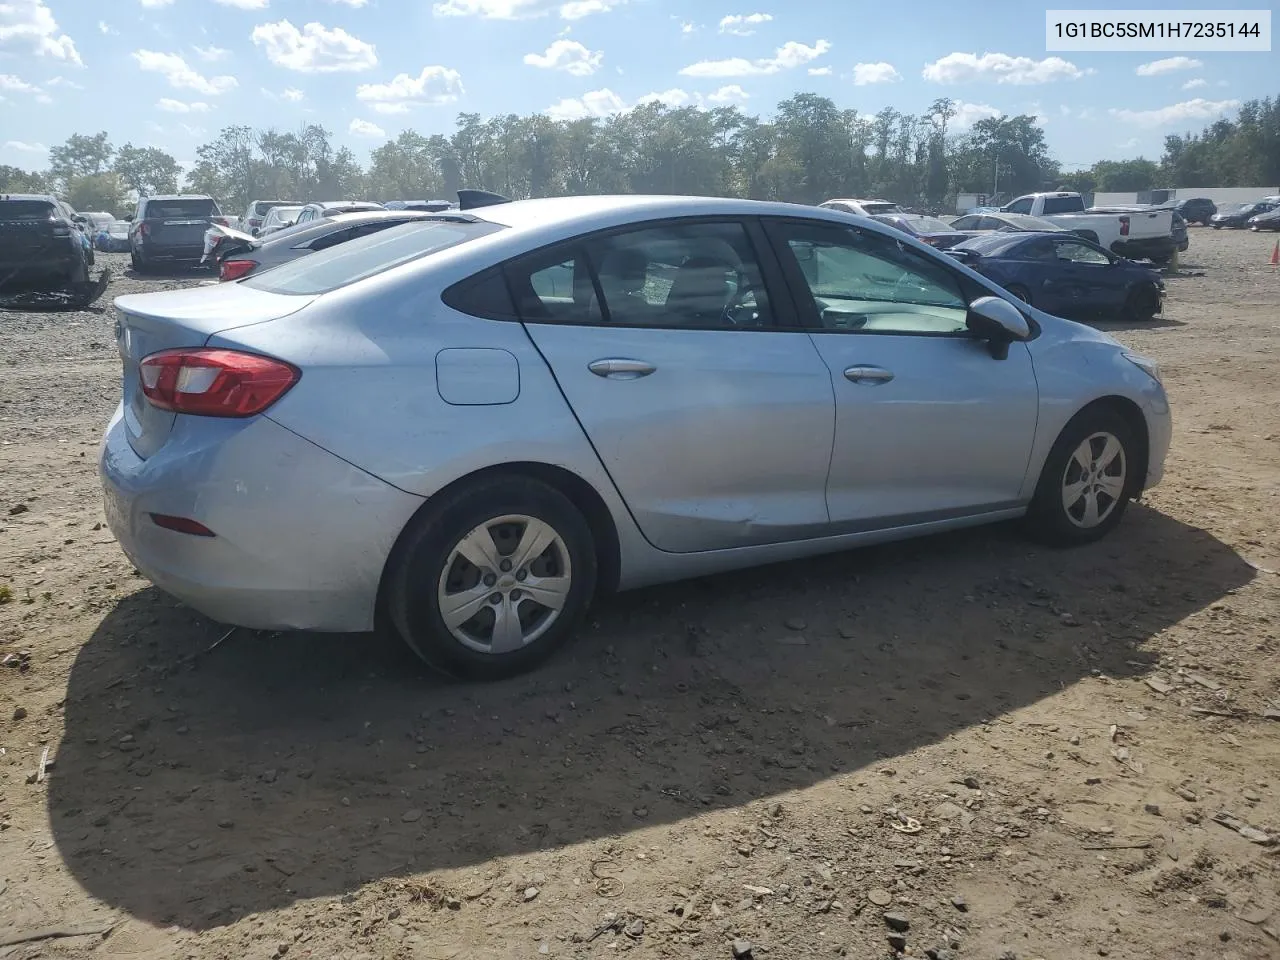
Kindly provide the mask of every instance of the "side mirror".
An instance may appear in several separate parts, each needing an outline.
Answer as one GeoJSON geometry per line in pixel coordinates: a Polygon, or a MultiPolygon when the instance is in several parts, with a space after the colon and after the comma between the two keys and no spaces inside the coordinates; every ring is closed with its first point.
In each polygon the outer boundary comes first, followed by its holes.
{"type": "Polygon", "coordinates": [[[967,325],[974,334],[988,341],[990,353],[994,359],[1002,360],[1007,358],[1010,342],[1027,340],[1031,334],[1031,327],[1022,312],[1004,299],[992,296],[984,296],[970,303],[967,318],[967,325]]]}

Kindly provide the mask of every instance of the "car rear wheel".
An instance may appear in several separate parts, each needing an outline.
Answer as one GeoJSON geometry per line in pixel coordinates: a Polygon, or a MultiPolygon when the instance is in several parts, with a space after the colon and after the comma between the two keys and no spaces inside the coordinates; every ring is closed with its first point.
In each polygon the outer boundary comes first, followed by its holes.
{"type": "Polygon", "coordinates": [[[556,489],[530,477],[496,477],[446,496],[416,517],[397,545],[386,594],[388,615],[400,635],[420,658],[438,670],[463,679],[492,680],[524,672],[546,659],[571,636],[588,607],[596,586],[596,555],[589,525],[571,501],[556,489]]]}
{"type": "Polygon", "coordinates": [[[1007,287],[1008,292],[1025,303],[1032,304],[1031,294],[1023,285],[1014,284],[1007,287]]]}
{"type": "Polygon", "coordinates": [[[1159,303],[1157,293],[1147,285],[1133,288],[1127,299],[1124,312],[1127,318],[1139,322],[1149,322],[1155,317],[1159,310],[1159,303]]]}
{"type": "Polygon", "coordinates": [[[1082,410],[1063,430],[1046,459],[1026,520],[1027,531],[1036,539],[1055,546],[1081,545],[1100,539],[1118,524],[1136,488],[1137,449],[1132,429],[1126,420],[1114,411],[1104,408],[1082,410]]]}

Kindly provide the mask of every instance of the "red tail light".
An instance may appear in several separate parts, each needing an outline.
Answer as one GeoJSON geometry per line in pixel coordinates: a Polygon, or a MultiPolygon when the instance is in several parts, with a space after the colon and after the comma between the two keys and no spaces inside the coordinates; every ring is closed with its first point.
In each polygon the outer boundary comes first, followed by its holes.
{"type": "Polygon", "coordinates": [[[217,348],[181,348],[162,351],[145,357],[140,364],[140,376],[143,392],[150,402],[158,408],[184,414],[234,418],[250,417],[265,411],[297,382],[302,373],[291,365],[265,356],[217,348]]]}
{"type": "Polygon", "coordinates": [[[1120,217],[1121,225],[1120,236],[1128,236],[1130,231],[1130,218],[1126,216],[1120,217]]]}
{"type": "Polygon", "coordinates": [[[226,260],[221,263],[220,267],[219,280],[224,282],[237,280],[249,274],[258,264],[253,260],[226,260]]]}
{"type": "Polygon", "coordinates": [[[137,231],[139,236],[140,237],[144,238],[149,235],[150,229],[149,224],[143,222],[138,225],[137,231]]]}

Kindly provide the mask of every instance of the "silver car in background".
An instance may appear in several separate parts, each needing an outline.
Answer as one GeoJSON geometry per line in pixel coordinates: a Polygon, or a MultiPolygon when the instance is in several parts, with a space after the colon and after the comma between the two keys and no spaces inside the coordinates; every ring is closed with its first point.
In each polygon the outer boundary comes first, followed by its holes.
{"type": "Polygon", "coordinates": [[[254,628],[366,632],[385,619],[423,659],[454,675],[490,679],[530,668],[569,637],[595,594],[1017,517],[1052,544],[1086,544],[1113,529],[1130,500],[1160,480],[1172,425],[1157,366],[1096,330],[1045,314],[914,239],[858,216],[813,207],[726,199],[600,196],[520,201],[427,216],[220,286],[117,298],[124,397],[107,428],[99,459],[110,525],[130,559],[160,587],[216,620],[254,628]]]}

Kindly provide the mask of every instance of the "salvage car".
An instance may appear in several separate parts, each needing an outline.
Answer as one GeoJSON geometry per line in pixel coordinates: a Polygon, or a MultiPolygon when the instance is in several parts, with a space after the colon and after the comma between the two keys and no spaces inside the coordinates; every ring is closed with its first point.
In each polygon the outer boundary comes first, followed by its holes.
{"type": "Polygon", "coordinates": [[[114,220],[101,229],[94,238],[94,244],[97,249],[104,252],[124,252],[129,250],[130,246],[129,236],[130,226],[129,222],[121,220],[114,220]]]}
{"type": "Polygon", "coordinates": [[[1280,204],[1269,212],[1257,214],[1249,218],[1247,225],[1251,230],[1256,232],[1263,231],[1280,230],[1280,204]]]}
{"type": "Polygon", "coordinates": [[[1188,224],[1193,223],[1199,223],[1205,226],[1209,225],[1212,217],[1217,211],[1217,207],[1212,200],[1205,198],[1188,198],[1179,200],[1175,204],[1175,208],[1188,224]]]}
{"type": "Polygon", "coordinates": [[[1008,213],[1019,213],[1042,217],[1062,227],[1072,230],[1118,255],[1135,259],[1148,258],[1164,262],[1172,257],[1176,245],[1172,238],[1172,213],[1169,209],[1149,206],[1093,207],[1086,209],[1082,196],[1077,192],[1058,191],[1025,195],[1005,205],[1002,210],[1008,213]]]}
{"type": "Polygon", "coordinates": [[[88,280],[88,268],[91,264],[90,251],[86,250],[85,236],[69,207],[53,196],[33,194],[0,194],[0,292],[7,293],[17,290],[53,290],[88,280]]]}
{"type": "Polygon", "coordinates": [[[939,218],[923,215],[900,213],[896,214],[875,214],[872,219],[904,232],[938,249],[944,249],[968,238],[968,234],[957,230],[939,218]]]}
{"type": "Polygon", "coordinates": [[[1230,228],[1235,229],[1244,228],[1254,216],[1267,213],[1277,209],[1277,205],[1264,201],[1235,204],[1222,207],[1210,220],[1210,226],[1215,229],[1230,228]]]}
{"type": "Polygon", "coordinates": [[[1161,310],[1165,285],[1158,271],[1115,255],[1082,237],[1053,234],[993,233],[959,244],[947,251],[969,267],[996,282],[1014,296],[1049,313],[1068,316],[1119,315],[1142,322],[1151,320],[1161,310]]]}
{"type": "Polygon", "coordinates": [[[424,214],[417,211],[376,211],[339,214],[256,238],[233,237],[217,245],[210,258],[219,268],[219,278],[223,281],[238,280],[248,275],[382,230],[421,218],[424,214]]]}
{"type": "Polygon", "coordinates": [[[880,224],[819,207],[723,198],[581,196],[516,201],[426,216],[229,283],[116,298],[124,397],[107,426],[99,457],[109,525],[129,558],[155,584],[215,620],[251,628],[365,631],[386,623],[426,661],[456,676],[494,679],[531,668],[573,635],[594,595],[1018,517],[1036,537],[1060,545],[1084,545],[1113,531],[1131,500],[1160,480],[1171,433],[1170,412],[1157,365],[1104,333],[1048,314],[933,248],[880,224]]]}
{"type": "Polygon", "coordinates": [[[1075,232],[1044,219],[1024,214],[996,212],[966,214],[955,218],[951,222],[952,229],[974,234],[999,231],[1034,232],[1075,232]]]}
{"type": "Polygon", "coordinates": [[[876,199],[836,198],[825,201],[818,206],[822,208],[869,217],[877,214],[904,213],[898,204],[891,201],[876,199]]]}
{"type": "Polygon", "coordinates": [[[238,225],[233,225],[249,233],[254,234],[260,230],[271,210],[280,206],[291,206],[296,209],[301,208],[301,201],[277,200],[256,200],[250,202],[238,225]]]}
{"type": "Polygon", "coordinates": [[[263,219],[260,226],[252,235],[264,237],[293,225],[302,208],[302,205],[279,205],[272,208],[263,219]]]}
{"type": "Polygon", "coordinates": [[[159,263],[195,263],[201,260],[204,250],[205,231],[211,224],[226,225],[215,200],[206,195],[171,195],[140,198],[130,231],[130,249],[132,265],[135,271],[144,272],[159,263]]]}
{"type": "Polygon", "coordinates": [[[345,213],[361,212],[385,209],[382,204],[370,201],[342,200],[314,202],[304,205],[295,219],[295,225],[301,225],[312,221],[345,213]]]}

